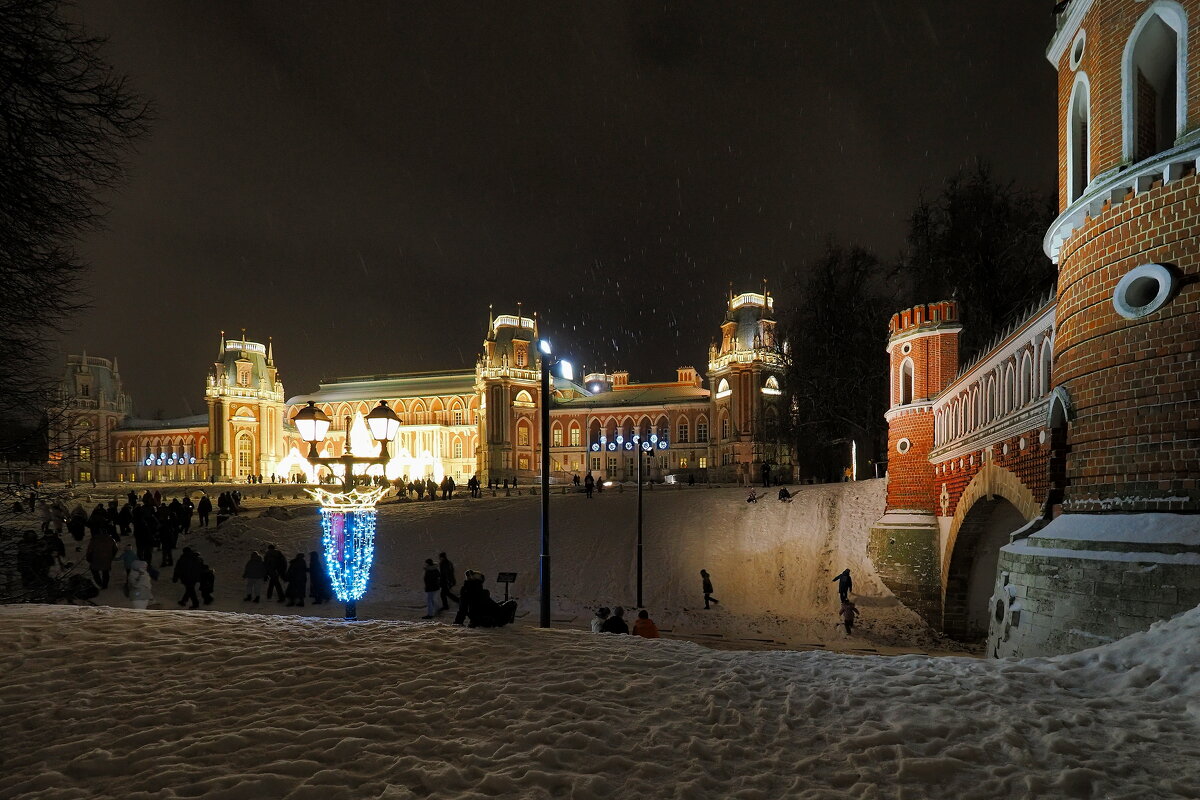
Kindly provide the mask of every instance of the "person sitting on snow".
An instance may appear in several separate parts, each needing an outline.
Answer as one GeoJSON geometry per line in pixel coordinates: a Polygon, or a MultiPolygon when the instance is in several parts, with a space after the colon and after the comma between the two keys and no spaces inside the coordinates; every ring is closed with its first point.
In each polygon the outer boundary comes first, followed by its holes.
{"type": "Polygon", "coordinates": [[[778,499],[782,502],[791,502],[794,496],[792,493],[790,493],[786,487],[780,487],[778,494],[778,499]]]}

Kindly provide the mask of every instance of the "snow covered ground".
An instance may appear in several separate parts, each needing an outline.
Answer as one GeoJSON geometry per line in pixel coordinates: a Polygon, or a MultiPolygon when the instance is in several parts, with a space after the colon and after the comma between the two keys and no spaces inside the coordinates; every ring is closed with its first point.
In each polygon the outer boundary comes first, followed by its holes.
{"type": "MultiPolygon", "coordinates": [[[[644,602],[658,624],[672,636],[694,639],[725,647],[818,647],[854,651],[894,652],[898,649],[940,652],[956,647],[931,631],[918,616],[902,606],[878,578],[865,552],[869,527],[883,512],[886,484],[881,479],[861,482],[798,487],[796,500],[784,505],[771,494],[754,505],[746,503],[743,488],[661,487],[644,493],[644,602]],[[837,627],[838,598],[832,578],[846,567],[852,570],[861,620],[853,638],[837,627]],[[704,611],[699,576],[702,567],[711,573],[720,605],[704,611]]],[[[422,562],[446,550],[461,574],[470,567],[484,573],[494,597],[503,598],[503,587],[491,583],[499,571],[518,572],[512,595],[520,599],[524,624],[536,619],[541,498],[523,494],[437,502],[384,503],[379,509],[376,564],[367,594],[357,607],[361,618],[414,620],[423,615],[422,562]]],[[[551,494],[553,616],[557,626],[586,628],[596,607],[635,604],[636,489],[608,490],[589,501],[582,493],[551,494]]],[[[294,501],[292,487],[275,487],[272,498],[247,500],[249,511],[214,530],[194,531],[180,543],[196,548],[218,573],[215,610],[294,613],[278,604],[244,604],[240,575],[249,552],[274,542],[288,558],[320,547],[315,503],[294,501]],[[271,504],[285,504],[276,514],[291,520],[259,515],[271,504]]],[[[174,608],[181,591],[169,582],[169,570],[155,590],[163,607],[174,608]]],[[[116,581],[96,602],[127,607],[116,581]]],[[[304,613],[340,617],[341,605],[306,608],[304,613]]],[[[100,491],[93,500],[104,501],[113,495],[100,491]]]]}
{"type": "Polygon", "coordinates": [[[1200,609],[1096,650],[1047,660],[1004,661],[958,658],[856,656],[819,652],[721,652],[685,642],[518,627],[490,630],[398,621],[344,622],[314,618],[27,605],[0,607],[0,798],[240,799],[481,798],[954,798],[1168,798],[1200,796],[1200,609]]]}

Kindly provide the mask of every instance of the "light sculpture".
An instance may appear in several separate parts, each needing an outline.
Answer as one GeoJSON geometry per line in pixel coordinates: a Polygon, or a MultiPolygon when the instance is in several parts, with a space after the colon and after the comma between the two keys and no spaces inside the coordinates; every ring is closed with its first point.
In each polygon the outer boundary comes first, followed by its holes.
{"type": "Polygon", "coordinates": [[[357,619],[356,604],[365,594],[374,557],[376,525],[376,504],[388,490],[388,486],[355,487],[352,467],[363,465],[385,465],[389,462],[388,443],[396,436],[400,424],[398,416],[381,400],[367,417],[367,423],[380,446],[379,456],[361,458],[352,456],[349,437],[345,454],[339,457],[318,457],[316,444],[323,439],[330,425],[329,417],[311,401],[292,418],[301,436],[310,446],[309,463],[330,466],[341,465],[344,484],[340,493],[318,487],[306,491],[320,503],[322,542],[326,569],[335,597],[346,605],[345,619],[357,619]]]}

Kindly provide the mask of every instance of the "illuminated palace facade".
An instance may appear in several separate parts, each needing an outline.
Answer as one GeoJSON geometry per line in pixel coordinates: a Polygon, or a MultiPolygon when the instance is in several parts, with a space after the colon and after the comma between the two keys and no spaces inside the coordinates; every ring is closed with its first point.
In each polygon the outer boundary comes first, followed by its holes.
{"type": "MultiPolygon", "coordinates": [[[[373,447],[362,418],[382,399],[398,414],[403,425],[394,444],[387,477],[452,477],[461,484],[474,474],[482,481],[512,479],[528,484],[538,477],[540,461],[540,362],[537,319],[508,314],[491,317],[475,369],[346,377],[322,382],[314,392],[286,399],[271,344],[222,337],[206,382],[206,414],[179,419],[147,420],[135,417],[115,359],[69,355],[61,387],[62,404],[52,436],[52,458],[63,480],[137,482],[243,481],[251,475],[316,477],[303,455],[308,451],[289,419],[310,400],[333,420],[320,452],[337,457],[350,443],[357,455],[373,447]]],[[[678,368],[674,381],[647,383],[632,382],[629,371],[593,373],[574,381],[555,376],[550,401],[552,475],[564,480],[575,474],[623,480],[636,478],[637,465],[632,436],[656,434],[660,443],[649,460],[649,478],[659,481],[669,474],[719,481],[761,480],[764,463],[778,479],[792,478],[792,453],[777,440],[785,349],[776,336],[773,296],[754,292],[728,296],[719,338],[710,345],[707,376],[690,366],[678,368]]]]}

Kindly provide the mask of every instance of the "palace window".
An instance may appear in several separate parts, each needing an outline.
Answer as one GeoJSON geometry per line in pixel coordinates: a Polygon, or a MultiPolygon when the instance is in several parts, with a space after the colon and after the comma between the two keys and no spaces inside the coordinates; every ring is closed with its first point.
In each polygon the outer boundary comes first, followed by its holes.
{"type": "Polygon", "coordinates": [[[526,364],[526,352],[524,348],[516,348],[516,363],[519,368],[524,368],[526,364]]]}
{"type": "Polygon", "coordinates": [[[1077,76],[1069,107],[1067,126],[1067,139],[1068,157],[1067,161],[1068,177],[1068,201],[1073,202],[1083,194],[1090,181],[1090,92],[1087,75],[1081,74],[1077,76]]]}
{"type": "Polygon", "coordinates": [[[728,417],[723,417],[721,420],[721,439],[723,440],[729,438],[729,421],[728,417]]]}
{"type": "Polygon", "coordinates": [[[899,380],[899,405],[906,405],[913,403],[913,377],[914,369],[913,362],[910,358],[904,360],[901,366],[899,380]]]}
{"type": "Polygon", "coordinates": [[[85,470],[81,470],[79,473],[79,482],[90,482],[92,479],[92,475],[91,471],[85,470]]]}
{"type": "Polygon", "coordinates": [[[238,475],[243,476],[251,474],[251,469],[253,461],[254,449],[253,441],[249,435],[241,435],[237,441],[237,455],[238,475]]]}
{"type": "Polygon", "coordinates": [[[677,427],[677,443],[688,443],[689,429],[689,424],[686,422],[680,422],[677,427]]]}
{"type": "Polygon", "coordinates": [[[591,470],[599,472],[600,467],[600,457],[593,457],[591,460],[591,470]]]}
{"type": "Polygon", "coordinates": [[[684,469],[688,467],[688,457],[679,457],[679,468],[684,469]]]}
{"type": "Polygon", "coordinates": [[[1126,47],[1123,62],[1123,119],[1125,156],[1136,161],[1146,159],[1173,146],[1179,133],[1187,100],[1187,88],[1179,83],[1185,81],[1186,47],[1187,24],[1178,11],[1164,4],[1147,13],[1139,22],[1126,47]]]}
{"type": "Polygon", "coordinates": [[[698,457],[698,467],[701,469],[707,469],[707,457],[698,457]]]}
{"type": "Polygon", "coordinates": [[[530,434],[528,425],[523,423],[518,426],[517,435],[517,442],[518,446],[528,446],[530,443],[530,434]]]}
{"type": "Polygon", "coordinates": [[[563,430],[559,427],[555,427],[552,432],[552,446],[557,447],[561,447],[563,444],[563,430]]]}
{"type": "Polygon", "coordinates": [[[463,413],[461,409],[454,409],[453,414],[453,425],[463,425],[463,413]]]}
{"type": "Polygon", "coordinates": [[[581,429],[577,426],[573,426],[570,430],[570,439],[569,437],[570,446],[575,447],[581,446],[581,429]]]}
{"type": "Polygon", "coordinates": [[[518,469],[524,471],[529,469],[530,460],[528,456],[523,455],[518,458],[518,469]]]}
{"type": "Polygon", "coordinates": [[[609,478],[615,477],[617,473],[617,457],[608,456],[607,473],[609,478]]]}
{"type": "Polygon", "coordinates": [[[81,383],[80,390],[81,396],[86,397],[90,397],[90,384],[86,383],[81,383]]]}
{"type": "Polygon", "coordinates": [[[703,443],[708,441],[708,426],[707,421],[698,421],[696,428],[696,442],[703,443]]]}
{"type": "Polygon", "coordinates": [[[453,458],[458,459],[463,458],[463,448],[461,440],[455,438],[453,445],[453,458]]]}
{"type": "Polygon", "coordinates": [[[82,461],[90,461],[92,458],[92,448],[87,445],[81,445],[79,448],[79,459],[82,461]]]}

